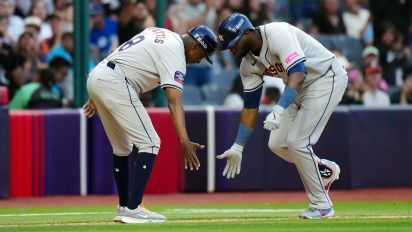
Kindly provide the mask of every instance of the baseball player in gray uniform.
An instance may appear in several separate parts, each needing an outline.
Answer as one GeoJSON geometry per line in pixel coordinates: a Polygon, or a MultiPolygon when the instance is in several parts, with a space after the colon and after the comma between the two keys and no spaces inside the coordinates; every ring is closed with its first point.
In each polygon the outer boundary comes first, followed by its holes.
{"type": "Polygon", "coordinates": [[[185,168],[199,169],[200,164],[195,152],[205,146],[189,141],[185,125],[184,113],[181,102],[181,98],[186,71],[186,64],[198,63],[204,58],[211,62],[211,57],[217,46],[218,42],[216,37],[210,29],[204,26],[195,26],[186,34],[181,36],[166,29],[158,28],[148,28],[120,46],[96,66],[89,75],[87,83],[87,89],[90,97],[83,107],[86,116],[91,117],[97,112],[100,117],[113,149],[113,169],[119,197],[119,203],[114,220],[125,223],[164,222],[167,217],[147,210],[141,204],[144,190],[160,147],[160,140],[144,107],[139,99],[139,93],[143,93],[151,90],[158,86],[165,90],[168,98],[168,105],[178,137],[182,147],[185,163],[185,168]],[[131,152],[134,144],[138,149],[138,156],[132,168],[129,182],[129,171],[128,156],[131,152]]]}
{"type": "Polygon", "coordinates": [[[333,216],[334,212],[328,191],[332,182],[339,178],[340,168],[335,162],[318,158],[312,150],[312,145],[316,144],[329,118],[343,96],[347,83],[347,75],[343,67],[337,60],[334,55],[313,38],[294,26],[281,22],[276,22],[254,28],[246,16],[239,14],[231,14],[222,20],[218,28],[219,50],[230,49],[233,54],[242,59],[240,70],[244,91],[244,107],[241,113],[240,124],[235,142],[232,147],[221,155],[217,156],[218,159],[227,159],[227,164],[223,174],[229,178],[233,178],[240,173],[243,147],[252,133],[255,124],[261,96],[264,75],[273,76],[282,78],[286,86],[280,99],[264,122],[264,128],[270,131],[268,146],[273,152],[283,159],[295,165],[297,169],[309,198],[309,209],[299,214],[300,218],[319,219],[333,216]]]}

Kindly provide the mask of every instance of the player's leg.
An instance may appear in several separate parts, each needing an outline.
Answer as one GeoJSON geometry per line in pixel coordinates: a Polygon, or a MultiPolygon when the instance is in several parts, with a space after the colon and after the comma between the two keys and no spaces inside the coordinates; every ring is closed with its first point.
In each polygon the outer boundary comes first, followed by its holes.
{"type": "Polygon", "coordinates": [[[286,109],[285,109],[284,113],[281,118],[280,125],[279,129],[271,131],[268,143],[268,146],[270,150],[284,160],[290,163],[294,163],[293,157],[290,155],[287,146],[287,142],[286,142],[289,129],[293,122],[297,114],[297,108],[296,104],[292,104],[286,109]]]}
{"type": "Polygon", "coordinates": [[[119,97],[113,100],[112,108],[111,110],[115,119],[121,124],[131,142],[138,148],[139,152],[132,169],[129,202],[128,201],[126,212],[128,216],[122,218],[122,221],[128,223],[136,223],[152,221],[160,222],[167,220],[164,216],[148,211],[141,206],[144,191],[147,183],[150,177],[155,160],[160,148],[160,139],[156,132],[148,115],[143,105],[139,99],[137,94],[132,87],[125,79],[122,84],[121,90],[118,92],[119,97]]]}
{"type": "MultiPolygon", "coordinates": [[[[313,152],[312,147],[318,140],[329,118],[336,106],[340,101],[346,87],[347,80],[344,71],[335,71],[332,69],[328,74],[308,87],[304,94],[302,104],[295,121],[291,129],[287,139],[289,150],[294,157],[296,162],[295,162],[305,186],[309,199],[311,208],[322,209],[324,210],[331,209],[332,205],[327,192],[324,189],[318,165],[319,158],[313,152]]],[[[333,214],[333,211],[325,211],[325,217],[333,214]]]]}
{"type": "MultiPolygon", "coordinates": [[[[125,207],[126,207],[129,200],[129,158],[128,156],[132,150],[132,144],[129,140],[125,132],[122,128],[120,124],[116,121],[111,112],[105,105],[105,101],[112,96],[116,94],[117,90],[110,87],[114,87],[110,83],[98,80],[94,75],[88,78],[88,90],[90,95],[93,99],[104,128],[113,149],[113,170],[119,198],[119,203],[114,221],[120,221],[125,207]]],[[[111,79],[108,75],[106,78],[111,79]]]]}

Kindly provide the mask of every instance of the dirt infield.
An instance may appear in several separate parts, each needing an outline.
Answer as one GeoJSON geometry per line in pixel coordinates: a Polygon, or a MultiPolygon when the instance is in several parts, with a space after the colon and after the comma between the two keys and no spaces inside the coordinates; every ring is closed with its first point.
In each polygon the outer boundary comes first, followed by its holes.
{"type": "MultiPolygon", "coordinates": [[[[189,193],[173,194],[151,195],[144,196],[144,204],[164,204],[187,205],[199,204],[200,205],[211,204],[234,203],[277,203],[306,202],[307,200],[305,192],[242,192],[240,193],[189,193]]],[[[87,205],[91,206],[96,205],[107,205],[116,204],[117,200],[117,196],[111,195],[98,196],[97,195],[84,197],[78,196],[62,196],[40,197],[0,199],[0,208],[21,208],[44,207],[84,206],[87,205]]],[[[339,190],[331,191],[330,196],[333,201],[412,201],[412,188],[391,188],[389,189],[370,189],[348,190],[339,190]]]]}

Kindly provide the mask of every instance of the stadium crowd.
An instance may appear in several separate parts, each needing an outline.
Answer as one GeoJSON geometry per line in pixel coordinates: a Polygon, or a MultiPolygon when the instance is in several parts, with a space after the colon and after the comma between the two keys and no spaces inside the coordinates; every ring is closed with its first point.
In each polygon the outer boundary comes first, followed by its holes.
{"type": "MultiPolygon", "coordinates": [[[[347,90],[341,104],[362,104],[366,106],[385,106],[393,104],[412,104],[412,28],[411,24],[412,0],[167,0],[167,10],[164,27],[181,34],[197,24],[203,24],[214,30],[222,18],[233,12],[239,12],[248,16],[253,24],[257,26],[275,21],[286,21],[309,33],[326,47],[335,53],[348,72],[349,82],[347,90]]],[[[8,102],[11,109],[35,109],[72,107],[73,97],[73,55],[74,51],[73,32],[73,0],[0,0],[0,105],[8,102]]],[[[156,26],[156,0],[90,0],[89,8],[90,20],[90,69],[120,44],[126,41],[146,28],[156,26]]],[[[236,60],[228,51],[215,53],[213,67],[206,62],[188,66],[183,101],[184,105],[224,105],[234,108],[241,108],[243,104],[241,84],[238,71],[240,60],[236,60]]],[[[262,99],[262,105],[272,105],[276,103],[282,91],[281,79],[265,76],[265,89],[262,99]]],[[[161,90],[142,94],[141,99],[145,106],[163,106],[161,90]]]]}

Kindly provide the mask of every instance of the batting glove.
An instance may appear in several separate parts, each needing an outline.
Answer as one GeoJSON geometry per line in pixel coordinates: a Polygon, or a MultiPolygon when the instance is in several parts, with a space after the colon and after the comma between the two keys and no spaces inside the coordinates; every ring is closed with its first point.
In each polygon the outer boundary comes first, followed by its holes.
{"type": "Polygon", "coordinates": [[[225,167],[222,175],[227,177],[227,179],[234,178],[236,174],[240,174],[242,157],[243,147],[243,146],[237,144],[233,144],[233,146],[228,150],[223,153],[223,154],[216,156],[217,159],[222,159],[226,158],[227,159],[227,163],[225,167]]]}
{"type": "Polygon", "coordinates": [[[266,116],[264,123],[264,129],[269,130],[269,131],[278,129],[280,124],[280,119],[283,113],[284,109],[284,108],[278,105],[275,105],[271,113],[266,116]]]}

